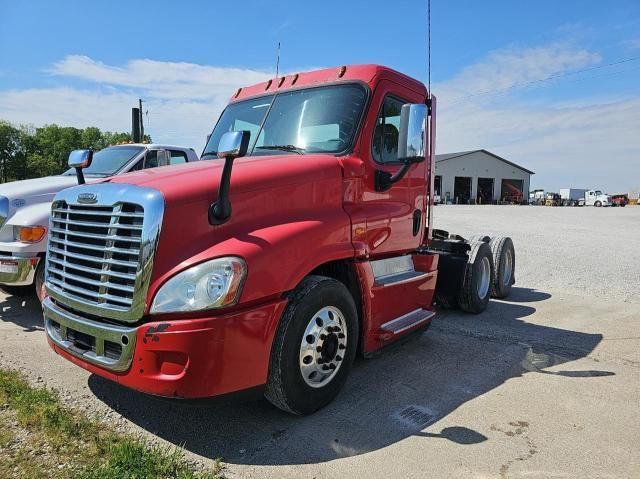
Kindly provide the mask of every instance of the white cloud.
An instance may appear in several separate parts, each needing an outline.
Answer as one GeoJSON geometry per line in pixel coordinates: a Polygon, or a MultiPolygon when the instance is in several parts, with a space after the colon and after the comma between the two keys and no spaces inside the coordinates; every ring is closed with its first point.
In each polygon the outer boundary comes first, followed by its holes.
{"type": "Polygon", "coordinates": [[[193,146],[198,150],[204,146],[205,139],[231,95],[240,87],[263,81],[272,75],[268,73],[249,69],[217,67],[178,62],[163,62],[145,59],[129,61],[124,67],[108,65],[85,56],[70,55],[47,70],[49,74],[66,79],[80,80],[88,84],[79,88],[66,87],[0,90],[0,118],[17,123],[29,123],[37,125],[52,123],[81,127],[91,125],[110,130],[126,131],[130,130],[131,107],[136,106],[139,97],[145,101],[144,110],[150,111],[146,123],[146,130],[155,141],[193,146]]]}
{"type": "Polygon", "coordinates": [[[640,171],[640,97],[623,97],[613,100],[603,97],[541,102],[527,101],[526,89],[541,86],[534,81],[541,78],[562,77],[578,69],[588,68],[600,60],[598,54],[557,44],[552,46],[517,50],[513,48],[491,53],[481,61],[466,68],[452,79],[434,87],[434,92],[439,100],[437,151],[441,153],[483,148],[493,151],[536,172],[532,180],[533,185],[555,190],[564,187],[599,187],[623,192],[637,185],[640,171]]]}
{"type": "MultiPolygon", "coordinates": [[[[560,78],[572,72],[599,64],[600,56],[596,53],[568,45],[555,44],[533,48],[510,48],[490,53],[480,61],[465,68],[449,80],[433,86],[439,101],[437,151],[442,152],[486,148],[536,171],[533,184],[554,190],[564,186],[593,186],[622,191],[637,186],[640,176],[640,139],[637,134],[640,128],[640,97],[625,97],[621,94],[614,97],[574,98],[532,104],[522,92],[539,85],[529,83],[552,76],[560,78]],[[473,94],[497,90],[472,98],[466,98],[473,94]]],[[[122,66],[108,65],[85,56],[71,55],[53,65],[47,72],[68,86],[70,79],[82,86],[0,90],[0,118],[14,122],[35,124],[56,123],[81,127],[92,125],[111,130],[127,131],[130,127],[130,109],[142,97],[149,111],[147,131],[158,141],[202,148],[206,137],[231,94],[239,87],[255,83],[270,77],[272,73],[239,68],[226,68],[187,63],[133,60],[122,66]]]]}

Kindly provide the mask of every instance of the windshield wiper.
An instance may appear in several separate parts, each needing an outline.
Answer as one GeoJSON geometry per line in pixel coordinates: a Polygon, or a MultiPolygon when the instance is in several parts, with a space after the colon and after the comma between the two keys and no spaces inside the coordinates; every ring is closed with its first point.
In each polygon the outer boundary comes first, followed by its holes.
{"type": "Polygon", "coordinates": [[[254,149],[262,149],[279,150],[283,151],[294,152],[301,155],[306,151],[304,148],[298,147],[294,145],[266,145],[262,146],[258,146],[254,149]]]}

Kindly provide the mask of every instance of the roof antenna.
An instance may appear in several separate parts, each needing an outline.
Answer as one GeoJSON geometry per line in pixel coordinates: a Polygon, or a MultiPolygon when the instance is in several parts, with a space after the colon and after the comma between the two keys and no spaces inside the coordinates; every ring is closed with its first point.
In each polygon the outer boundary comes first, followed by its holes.
{"type": "Polygon", "coordinates": [[[428,98],[431,99],[431,0],[427,0],[428,6],[427,18],[428,22],[428,98]]]}
{"type": "Polygon", "coordinates": [[[277,80],[279,72],[280,53],[280,42],[278,42],[277,47],[277,56],[276,69],[276,73],[275,77],[277,80]]]}

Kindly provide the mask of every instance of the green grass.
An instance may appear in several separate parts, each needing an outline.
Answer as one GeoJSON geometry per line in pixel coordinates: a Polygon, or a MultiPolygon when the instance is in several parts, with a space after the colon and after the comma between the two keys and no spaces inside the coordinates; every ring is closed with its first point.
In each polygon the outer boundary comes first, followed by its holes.
{"type": "Polygon", "coordinates": [[[185,459],[184,451],[180,448],[149,445],[140,438],[116,432],[113,428],[101,422],[87,418],[84,414],[65,407],[53,391],[43,388],[33,388],[18,372],[0,369],[0,477],[108,479],[141,479],[145,478],[208,479],[219,478],[220,466],[217,461],[213,471],[197,472],[185,459]]]}

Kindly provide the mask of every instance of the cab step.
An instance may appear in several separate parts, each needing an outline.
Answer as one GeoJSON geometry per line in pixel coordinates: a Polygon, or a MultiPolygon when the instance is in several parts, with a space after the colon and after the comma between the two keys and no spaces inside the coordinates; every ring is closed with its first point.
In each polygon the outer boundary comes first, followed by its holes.
{"type": "Polygon", "coordinates": [[[409,329],[425,323],[433,318],[436,312],[423,309],[417,309],[383,324],[380,328],[383,333],[389,333],[394,335],[399,334],[409,329]]]}

